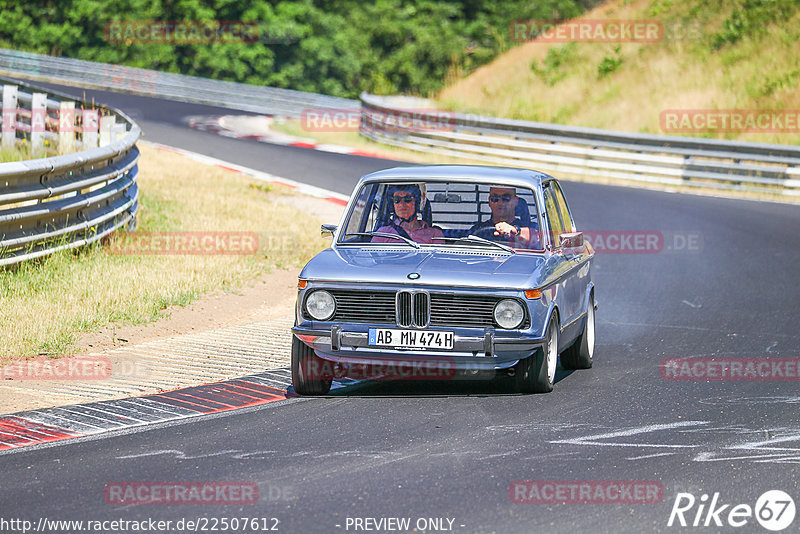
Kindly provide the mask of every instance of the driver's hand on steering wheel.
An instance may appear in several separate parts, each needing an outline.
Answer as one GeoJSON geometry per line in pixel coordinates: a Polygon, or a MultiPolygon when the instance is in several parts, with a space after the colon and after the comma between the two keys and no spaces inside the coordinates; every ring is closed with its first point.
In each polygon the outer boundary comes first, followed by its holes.
{"type": "Polygon", "coordinates": [[[516,226],[506,222],[500,222],[495,225],[495,230],[494,235],[498,236],[502,235],[511,240],[515,237],[519,246],[527,247],[531,239],[531,235],[530,228],[516,226]]]}
{"type": "Polygon", "coordinates": [[[514,235],[518,235],[518,227],[512,225],[506,222],[500,222],[495,225],[495,230],[494,235],[498,236],[500,235],[509,236],[514,235]]]}

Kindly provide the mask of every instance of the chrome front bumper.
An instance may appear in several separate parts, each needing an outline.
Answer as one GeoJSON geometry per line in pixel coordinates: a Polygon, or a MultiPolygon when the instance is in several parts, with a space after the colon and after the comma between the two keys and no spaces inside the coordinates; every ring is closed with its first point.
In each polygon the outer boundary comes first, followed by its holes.
{"type": "Polygon", "coordinates": [[[291,331],[302,341],[314,349],[319,356],[330,361],[349,363],[383,364],[389,361],[401,362],[411,360],[446,361],[457,368],[468,370],[483,369],[503,369],[513,366],[521,359],[530,355],[538,348],[544,346],[544,338],[521,335],[511,336],[498,336],[496,331],[485,331],[483,336],[459,335],[455,329],[453,350],[432,350],[398,349],[368,346],[368,332],[359,332],[349,331],[340,325],[333,325],[330,330],[314,329],[296,326],[291,331]]]}

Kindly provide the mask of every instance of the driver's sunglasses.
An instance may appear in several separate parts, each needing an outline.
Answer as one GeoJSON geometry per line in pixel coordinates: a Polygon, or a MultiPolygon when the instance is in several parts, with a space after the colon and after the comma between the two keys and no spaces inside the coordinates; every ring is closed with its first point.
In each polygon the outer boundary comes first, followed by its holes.
{"type": "Polygon", "coordinates": [[[511,201],[513,197],[511,194],[504,194],[501,196],[496,195],[492,195],[489,197],[489,201],[493,203],[497,203],[498,202],[502,199],[502,201],[507,203],[511,201]]]}
{"type": "Polygon", "coordinates": [[[405,195],[403,196],[393,196],[392,199],[394,204],[399,204],[402,202],[410,204],[410,203],[414,202],[414,199],[412,195],[405,195]]]}

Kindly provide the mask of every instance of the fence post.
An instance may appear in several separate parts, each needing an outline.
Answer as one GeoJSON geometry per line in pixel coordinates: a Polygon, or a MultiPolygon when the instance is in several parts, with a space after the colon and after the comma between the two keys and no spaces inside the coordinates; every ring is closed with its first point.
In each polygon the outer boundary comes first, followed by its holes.
{"type": "Polygon", "coordinates": [[[3,85],[3,92],[2,119],[2,149],[12,149],[15,147],[16,135],[17,109],[18,88],[13,85],[3,85]]]}
{"type": "Polygon", "coordinates": [[[59,118],[59,139],[58,152],[61,154],[66,154],[74,151],[75,137],[75,103],[71,101],[60,101],[59,118]]]}
{"type": "Polygon", "coordinates": [[[94,148],[98,146],[99,136],[98,138],[99,120],[99,114],[97,109],[84,109],[82,112],[82,145],[83,149],[94,148]]]}
{"type": "Polygon", "coordinates": [[[112,129],[112,133],[111,135],[112,139],[112,143],[124,137],[126,130],[126,125],[123,123],[115,123],[112,129]]]}
{"type": "Polygon", "coordinates": [[[31,150],[35,152],[41,150],[43,145],[44,132],[46,131],[46,109],[47,95],[43,93],[33,93],[32,97],[31,112],[31,132],[30,136],[31,142],[31,150]]]}
{"type": "Polygon", "coordinates": [[[112,141],[112,132],[115,122],[115,118],[116,117],[112,116],[105,115],[100,118],[100,146],[104,146],[109,145],[112,141]]]}

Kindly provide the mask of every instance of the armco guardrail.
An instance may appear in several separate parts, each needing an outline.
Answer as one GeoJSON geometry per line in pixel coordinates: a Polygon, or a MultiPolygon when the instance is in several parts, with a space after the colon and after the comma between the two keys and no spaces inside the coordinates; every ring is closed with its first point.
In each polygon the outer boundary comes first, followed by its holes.
{"type": "Polygon", "coordinates": [[[391,99],[362,93],[362,118],[360,132],[372,140],[408,149],[491,163],[585,176],[604,177],[668,185],[751,191],[800,196],[800,147],[784,145],[761,144],[671,136],[636,134],[455,113],[419,110],[405,110],[391,104],[391,99]]]}
{"type": "Polygon", "coordinates": [[[0,78],[5,104],[15,100],[18,105],[3,108],[3,140],[6,147],[13,141],[17,147],[24,138],[26,147],[39,136],[56,142],[70,144],[83,150],[51,157],[0,164],[0,267],[47,255],[59,250],[79,247],[97,241],[120,227],[134,225],[138,205],[137,164],[139,153],[135,144],[141,133],[140,128],[128,117],[118,110],[93,106],[86,102],[76,102],[82,108],[80,126],[74,127],[74,99],[51,91],[45,97],[44,90],[13,80],[0,78]],[[60,132],[47,131],[47,124],[60,132]],[[99,128],[93,122],[93,117],[99,119],[99,128]]]}
{"type": "Polygon", "coordinates": [[[306,108],[342,108],[351,109],[359,105],[359,101],[299,91],[222,81],[145,69],[30,53],[0,48],[0,73],[53,82],[78,83],[83,87],[118,90],[124,92],[188,102],[199,103],[271,115],[298,116],[306,108]]]}

